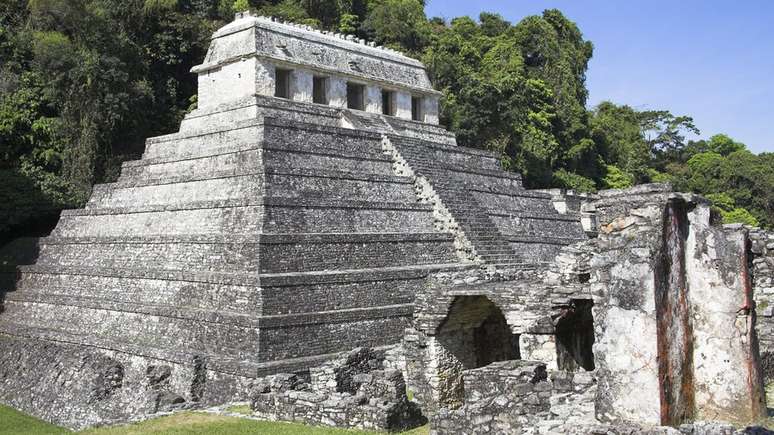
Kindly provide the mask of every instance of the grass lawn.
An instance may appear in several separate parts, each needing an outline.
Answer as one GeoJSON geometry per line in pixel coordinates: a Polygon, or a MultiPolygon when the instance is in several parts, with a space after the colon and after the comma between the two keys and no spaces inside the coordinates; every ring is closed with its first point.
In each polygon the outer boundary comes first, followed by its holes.
{"type": "Polygon", "coordinates": [[[34,435],[64,434],[68,431],[21,413],[11,408],[0,405],[0,434],[5,435],[27,434],[34,435]]]}
{"type": "MultiPolygon", "coordinates": [[[[198,412],[184,412],[173,415],[130,425],[93,429],[77,433],[85,435],[134,435],[157,434],[181,435],[186,434],[238,435],[242,434],[261,435],[294,435],[298,434],[311,435],[374,435],[379,432],[358,431],[308,426],[297,424],[266,422],[230,417],[198,412]]],[[[20,413],[8,407],[0,406],[0,435],[36,435],[40,434],[51,435],[65,434],[71,432],[20,413]]],[[[402,433],[406,435],[427,435],[428,428],[425,427],[402,433]]]]}

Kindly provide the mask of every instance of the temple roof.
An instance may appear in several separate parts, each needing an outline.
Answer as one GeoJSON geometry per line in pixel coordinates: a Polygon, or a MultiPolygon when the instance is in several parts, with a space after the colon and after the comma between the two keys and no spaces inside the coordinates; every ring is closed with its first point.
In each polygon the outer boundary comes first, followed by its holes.
{"type": "Polygon", "coordinates": [[[258,17],[242,14],[237,19],[218,30],[213,36],[207,55],[203,64],[194,67],[191,72],[200,73],[218,68],[222,65],[254,56],[272,61],[278,65],[301,66],[313,70],[375,82],[398,88],[406,88],[428,94],[439,94],[433,87],[422,63],[396,51],[375,45],[349,35],[318,31],[308,26],[276,21],[268,17],[258,17]]]}

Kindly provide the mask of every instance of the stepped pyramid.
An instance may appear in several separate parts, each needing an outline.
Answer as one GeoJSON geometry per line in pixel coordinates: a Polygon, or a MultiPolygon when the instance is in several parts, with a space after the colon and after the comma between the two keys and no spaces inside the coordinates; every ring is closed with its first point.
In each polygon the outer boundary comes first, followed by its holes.
{"type": "Polygon", "coordinates": [[[560,247],[585,238],[578,210],[557,213],[552,194],[525,190],[518,175],[502,171],[493,153],[457,147],[453,135],[438,126],[438,92],[433,90],[423,66],[412,58],[339,35],[316,32],[305,27],[244,15],[215,33],[205,63],[193,69],[199,78],[199,107],[183,120],[179,133],[148,139],[143,159],[124,163],[119,181],[97,186],[84,209],[64,211],[55,230],[41,242],[36,264],[20,267],[16,288],[6,294],[0,324],[0,401],[48,420],[78,428],[160,411],[167,402],[194,404],[219,403],[244,397],[251,379],[271,373],[304,371],[339,352],[360,346],[378,347],[398,344],[412,317],[413,299],[431,273],[492,265],[536,265],[550,260],[560,247]]]}

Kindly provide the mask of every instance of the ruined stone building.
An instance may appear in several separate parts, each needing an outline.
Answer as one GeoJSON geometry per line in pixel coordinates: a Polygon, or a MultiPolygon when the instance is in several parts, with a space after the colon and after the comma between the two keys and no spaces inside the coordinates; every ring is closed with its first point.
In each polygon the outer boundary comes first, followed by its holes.
{"type": "Polygon", "coordinates": [[[429,421],[436,433],[591,433],[665,425],[703,433],[699,421],[753,422],[766,414],[760,353],[772,350],[768,319],[758,310],[774,292],[774,235],[757,229],[716,225],[707,200],[659,184],[589,195],[524,189],[519,175],[500,169],[498,154],[457,146],[453,135],[438,125],[439,92],[433,89],[422,64],[399,53],[347,37],[245,14],[215,33],[204,62],[192,70],[199,76],[198,108],[185,117],[177,133],[148,139],[142,160],[125,162],[117,182],[97,186],[84,209],[64,211],[54,232],[39,241],[34,262],[19,267],[15,285],[7,289],[0,318],[0,402],[73,429],[145,416],[167,409],[200,407],[250,399],[257,416],[322,424],[397,429],[429,421]]]}

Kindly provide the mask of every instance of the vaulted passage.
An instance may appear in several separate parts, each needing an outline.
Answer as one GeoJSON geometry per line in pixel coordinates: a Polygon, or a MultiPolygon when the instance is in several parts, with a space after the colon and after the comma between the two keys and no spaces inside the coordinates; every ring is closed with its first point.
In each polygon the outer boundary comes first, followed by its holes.
{"type": "Polygon", "coordinates": [[[451,306],[448,316],[439,330],[439,341],[449,353],[451,353],[464,369],[478,368],[495,362],[519,358],[518,341],[517,336],[512,334],[502,313],[489,299],[483,296],[463,296],[456,299],[451,306]]]}
{"type": "Polygon", "coordinates": [[[594,343],[594,334],[592,308],[593,302],[589,300],[573,301],[572,306],[566,309],[556,323],[557,366],[560,370],[571,371],[578,371],[583,370],[590,371],[594,369],[594,357],[592,348],[594,343]]]}

